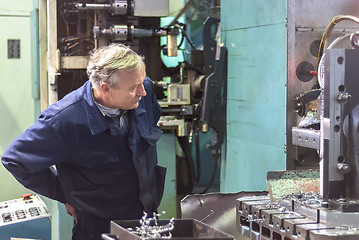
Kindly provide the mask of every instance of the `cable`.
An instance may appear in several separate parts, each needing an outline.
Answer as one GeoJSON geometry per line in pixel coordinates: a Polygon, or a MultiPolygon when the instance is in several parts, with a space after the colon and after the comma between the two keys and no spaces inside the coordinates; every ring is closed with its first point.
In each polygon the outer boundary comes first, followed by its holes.
{"type": "Polygon", "coordinates": [[[68,21],[67,11],[68,11],[67,7],[68,5],[68,1],[62,2],[62,1],[59,3],[63,5],[59,7],[63,9],[63,11],[61,11],[61,15],[65,25],[66,29],[67,36],[71,35],[70,34],[70,31],[68,21]]]}
{"type": "Polygon", "coordinates": [[[214,155],[214,163],[212,175],[208,185],[207,186],[200,194],[202,194],[207,193],[207,192],[212,185],[214,181],[217,171],[218,162],[220,155],[220,150],[215,150],[214,155]]]}
{"type": "Polygon", "coordinates": [[[318,67],[319,69],[319,64],[321,59],[325,52],[328,46],[328,43],[330,36],[331,33],[336,24],[337,24],[341,21],[345,20],[349,20],[359,24],[359,18],[353,16],[347,15],[339,15],[334,17],[327,27],[324,33],[323,33],[319,47],[318,56],[318,67]],[[322,47],[323,45],[323,49],[322,47]]]}
{"type": "Polygon", "coordinates": [[[180,17],[182,16],[185,11],[187,11],[187,9],[191,6],[194,1],[195,0],[191,0],[186,3],[186,4],[172,21],[168,26],[169,27],[175,24],[180,17]]]}
{"type": "Polygon", "coordinates": [[[194,178],[198,184],[199,180],[200,182],[201,174],[200,157],[200,145],[199,141],[198,124],[198,120],[196,117],[192,122],[192,130],[194,131],[195,135],[195,144],[196,168],[196,173],[194,177],[194,178]]]}
{"type": "Polygon", "coordinates": [[[175,24],[174,27],[180,29],[182,34],[182,36],[181,43],[177,46],[180,47],[182,45],[183,41],[183,37],[185,37],[190,45],[191,45],[192,48],[195,49],[195,47],[192,42],[189,38],[183,26],[182,28],[179,24],[175,24]]]}
{"type": "Polygon", "coordinates": [[[187,191],[190,192],[192,192],[193,188],[194,178],[194,166],[191,154],[191,151],[188,144],[188,139],[186,136],[182,137],[177,136],[178,141],[185,156],[185,158],[187,162],[187,168],[189,176],[189,182],[186,187],[185,185],[187,191]]]}
{"type": "MultiPolygon", "coordinates": [[[[351,36],[351,34],[348,34],[341,36],[337,38],[329,45],[327,49],[331,49],[333,48],[342,41],[351,36]]],[[[319,61],[318,66],[318,81],[320,88],[322,88],[324,84],[322,77],[322,75],[320,71],[320,69],[323,63],[322,64],[324,53],[319,61]]]]}

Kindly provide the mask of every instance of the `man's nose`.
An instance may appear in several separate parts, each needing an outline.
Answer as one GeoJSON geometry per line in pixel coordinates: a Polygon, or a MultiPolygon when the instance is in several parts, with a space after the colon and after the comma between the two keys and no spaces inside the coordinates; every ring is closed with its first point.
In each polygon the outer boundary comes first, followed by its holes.
{"type": "Polygon", "coordinates": [[[146,92],[143,84],[141,84],[137,90],[137,95],[141,96],[145,96],[148,94],[146,92]]]}

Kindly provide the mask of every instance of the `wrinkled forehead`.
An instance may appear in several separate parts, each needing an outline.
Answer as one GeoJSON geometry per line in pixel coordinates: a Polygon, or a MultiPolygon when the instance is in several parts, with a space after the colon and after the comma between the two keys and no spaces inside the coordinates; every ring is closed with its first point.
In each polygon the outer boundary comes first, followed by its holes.
{"type": "Polygon", "coordinates": [[[113,86],[118,88],[125,85],[127,86],[134,85],[142,84],[146,76],[146,69],[144,64],[143,63],[140,67],[135,70],[130,71],[122,70],[116,70],[115,72],[111,77],[117,78],[112,80],[117,83],[113,86]]]}

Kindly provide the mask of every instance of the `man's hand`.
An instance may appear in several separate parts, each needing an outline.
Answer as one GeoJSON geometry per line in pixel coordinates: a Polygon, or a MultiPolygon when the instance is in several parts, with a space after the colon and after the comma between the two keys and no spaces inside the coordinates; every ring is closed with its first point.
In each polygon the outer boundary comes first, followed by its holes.
{"type": "Polygon", "coordinates": [[[77,225],[77,216],[75,208],[67,203],[65,203],[66,212],[73,217],[74,220],[77,225]]]}

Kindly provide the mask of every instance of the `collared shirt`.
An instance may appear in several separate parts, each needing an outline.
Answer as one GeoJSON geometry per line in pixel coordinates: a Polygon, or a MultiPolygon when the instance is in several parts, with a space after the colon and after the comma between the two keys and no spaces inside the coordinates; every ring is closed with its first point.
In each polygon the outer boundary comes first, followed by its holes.
{"type": "Polygon", "coordinates": [[[91,92],[91,94],[92,98],[95,103],[97,107],[104,116],[110,117],[119,116],[121,110],[117,108],[109,108],[104,106],[96,101],[94,95],[94,90],[92,87],[91,92]]]}
{"type": "Polygon", "coordinates": [[[99,110],[103,115],[103,116],[108,117],[112,120],[113,124],[113,125],[110,129],[110,134],[114,136],[123,136],[127,135],[128,131],[128,123],[127,114],[124,114],[128,111],[117,108],[109,108],[99,103],[98,103],[94,97],[94,92],[93,88],[91,92],[92,98],[93,100],[99,110]]]}

